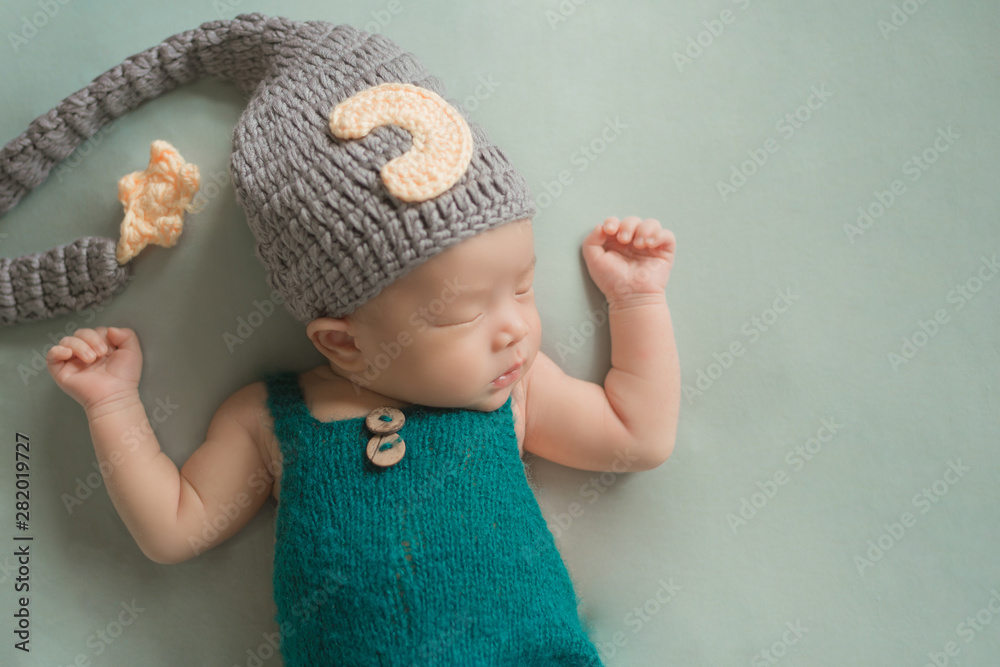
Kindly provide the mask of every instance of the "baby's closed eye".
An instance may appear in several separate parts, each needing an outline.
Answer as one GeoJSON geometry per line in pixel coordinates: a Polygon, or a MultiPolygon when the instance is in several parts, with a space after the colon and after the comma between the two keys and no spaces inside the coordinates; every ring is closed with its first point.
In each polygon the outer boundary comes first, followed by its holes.
{"type": "MultiPolygon", "coordinates": [[[[481,303],[478,308],[467,310],[456,310],[450,313],[444,313],[439,319],[434,322],[434,326],[442,328],[455,327],[474,323],[481,319],[489,311],[484,311],[481,303]]],[[[522,297],[530,296],[533,291],[533,281],[519,287],[514,293],[515,297],[522,297]]]]}
{"type": "MultiPolygon", "coordinates": [[[[442,328],[455,327],[475,322],[481,318],[483,314],[479,313],[468,319],[464,319],[456,322],[446,321],[442,323],[435,323],[434,326],[442,328]]],[[[456,318],[448,318],[452,320],[456,318]]],[[[456,319],[461,319],[460,317],[456,319]]]]}

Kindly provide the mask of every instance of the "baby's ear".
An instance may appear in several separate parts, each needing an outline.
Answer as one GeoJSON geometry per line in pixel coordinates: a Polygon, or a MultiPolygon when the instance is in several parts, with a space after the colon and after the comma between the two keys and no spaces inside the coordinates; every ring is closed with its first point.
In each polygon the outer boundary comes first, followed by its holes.
{"type": "Polygon", "coordinates": [[[355,326],[348,318],[336,318],[322,317],[313,320],[307,326],[307,335],[319,352],[339,368],[352,373],[365,371],[365,361],[355,339],[355,326]]]}

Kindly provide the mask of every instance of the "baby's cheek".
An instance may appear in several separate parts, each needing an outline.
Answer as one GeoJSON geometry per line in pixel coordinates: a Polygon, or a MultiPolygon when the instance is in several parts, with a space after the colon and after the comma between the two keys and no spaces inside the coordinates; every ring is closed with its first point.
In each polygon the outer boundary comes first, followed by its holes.
{"type": "Polygon", "coordinates": [[[531,343],[531,349],[533,353],[539,349],[542,335],[540,319],[536,310],[534,322],[530,323],[530,331],[527,337],[531,343]]]}
{"type": "Polygon", "coordinates": [[[466,377],[477,363],[476,355],[470,353],[467,345],[458,340],[446,340],[442,337],[440,341],[427,341],[409,355],[413,373],[417,376],[429,380],[433,378],[436,383],[445,383],[454,382],[457,378],[466,377]]]}

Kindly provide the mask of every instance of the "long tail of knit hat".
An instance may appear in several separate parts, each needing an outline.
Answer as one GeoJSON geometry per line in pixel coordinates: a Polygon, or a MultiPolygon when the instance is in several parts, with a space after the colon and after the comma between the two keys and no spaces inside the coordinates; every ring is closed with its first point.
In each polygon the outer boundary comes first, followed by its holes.
{"type": "MultiPolygon", "coordinates": [[[[535,214],[527,183],[483,130],[446,101],[444,86],[415,58],[384,37],[325,22],[300,22],[255,13],[207,23],[169,38],[110,69],[31,123],[28,129],[0,150],[0,217],[46,179],[51,170],[100,129],[150,99],[206,75],[234,83],[249,102],[234,130],[230,170],[237,197],[246,214],[271,286],[281,294],[289,311],[300,321],[347,315],[419,264],[470,236],[535,214]]],[[[91,236],[39,253],[0,261],[0,326],[45,319],[105,303],[127,283],[131,269],[116,259],[116,240],[91,236]]]]}

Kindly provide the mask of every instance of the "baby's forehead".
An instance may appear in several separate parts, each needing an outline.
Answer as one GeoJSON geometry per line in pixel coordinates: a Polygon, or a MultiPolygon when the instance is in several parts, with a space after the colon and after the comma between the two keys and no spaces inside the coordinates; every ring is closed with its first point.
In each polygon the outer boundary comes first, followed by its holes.
{"type": "Polygon", "coordinates": [[[480,287],[492,280],[498,280],[521,274],[534,263],[535,255],[532,243],[503,243],[501,238],[499,243],[491,243],[488,234],[482,237],[460,243],[437,255],[398,280],[399,284],[408,289],[439,289],[451,282],[476,282],[480,287]]]}
{"type": "Polygon", "coordinates": [[[479,292],[520,277],[530,271],[536,260],[529,221],[518,221],[464,240],[438,253],[398,278],[385,289],[385,303],[393,302],[397,305],[446,297],[450,300],[458,295],[479,292]]]}

